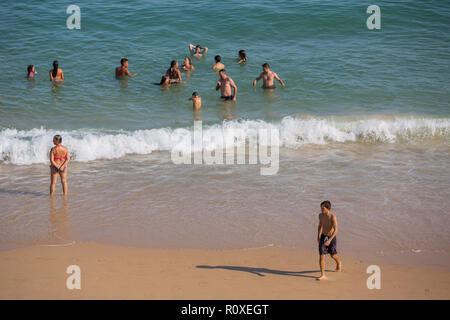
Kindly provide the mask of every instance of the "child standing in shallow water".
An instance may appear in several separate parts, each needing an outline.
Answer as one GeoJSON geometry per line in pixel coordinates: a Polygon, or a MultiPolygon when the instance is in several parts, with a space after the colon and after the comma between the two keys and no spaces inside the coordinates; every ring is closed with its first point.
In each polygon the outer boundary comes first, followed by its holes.
{"type": "Polygon", "coordinates": [[[198,94],[197,92],[193,92],[191,98],[190,98],[187,100],[193,101],[193,109],[196,110],[201,109],[201,98],[198,94]]]}
{"type": "Polygon", "coordinates": [[[238,53],[239,59],[238,57],[238,62],[236,63],[241,64],[247,62],[247,58],[245,50],[240,50],[238,53]]]}
{"type": "Polygon", "coordinates": [[[27,68],[27,78],[29,79],[33,79],[37,73],[35,69],[34,65],[29,65],[27,68]]]}

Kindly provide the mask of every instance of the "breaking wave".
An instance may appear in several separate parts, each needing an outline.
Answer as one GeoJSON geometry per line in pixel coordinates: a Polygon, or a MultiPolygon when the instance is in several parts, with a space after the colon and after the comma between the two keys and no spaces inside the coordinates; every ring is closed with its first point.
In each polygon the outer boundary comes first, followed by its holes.
{"type": "MultiPolygon", "coordinates": [[[[450,140],[450,118],[388,117],[371,117],[357,119],[333,117],[295,117],[287,116],[277,123],[271,123],[260,120],[243,120],[225,121],[219,124],[203,126],[202,131],[203,142],[200,148],[211,150],[224,147],[228,141],[234,141],[235,136],[243,135],[254,140],[258,138],[258,132],[274,129],[279,133],[279,143],[281,147],[296,149],[309,144],[345,143],[349,142],[370,143],[392,143],[403,142],[418,143],[426,139],[437,139],[450,140]]],[[[52,139],[55,134],[60,134],[63,138],[63,144],[69,148],[73,160],[82,162],[100,159],[113,159],[122,157],[128,154],[149,154],[155,151],[185,151],[187,144],[194,141],[194,126],[187,128],[164,128],[130,131],[120,130],[112,131],[94,129],[63,131],[41,128],[36,128],[29,130],[4,129],[0,131],[0,162],[22,165],[47,162],[49,150],[52,146],[52,139]]],[[[260,138],[259,143],[264,144],[260,138]]]]}

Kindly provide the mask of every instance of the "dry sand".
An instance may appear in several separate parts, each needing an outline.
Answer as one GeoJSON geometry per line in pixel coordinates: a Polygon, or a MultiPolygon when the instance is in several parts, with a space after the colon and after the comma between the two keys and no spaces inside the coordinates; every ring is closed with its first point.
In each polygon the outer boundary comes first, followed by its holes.
{"type": "Polygon", "coordinates": [[[314,279],[319,275],[317,252],[313,251],[303,251],[285,248],[271,247],[257,249],[216,251],[134,248],[94,243],[79,243],[69,246],[53,247],[37,246],[0,252],[0,299],[446,299],[450,298],[450,270],[379,263],[381,270],[381,290],[369,290],[366,285],[367,278],[366,267],[371,264],[343,255],[343,271],[339,273],[333,272],[335,266],[331,258],[327,257],[328,280],[320,282],[314,279]],[[78,265],[81,270],[81,290],[68,290],[66,286],[68,265],[78,265]]]}

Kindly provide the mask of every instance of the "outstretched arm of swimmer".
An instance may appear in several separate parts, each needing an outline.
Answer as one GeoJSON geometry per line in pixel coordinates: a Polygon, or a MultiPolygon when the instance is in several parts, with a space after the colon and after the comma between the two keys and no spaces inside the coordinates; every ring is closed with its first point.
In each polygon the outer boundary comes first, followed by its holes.
{"type": "Polygon", "coordinates": [[[233,102],[234,101],[236,100],[237,92],[238,91],[237,87],[232,79],[230,84],[232,88],[234,88],[233,102]]]}
{"type": "Polygon", "coordinates": [[[263,74],[262,72],[253,82],[253,86],[256,86],[257,82],[262,78],[263,74]]]}
{"type": "Polygon", "coordinates": [[[331,242],[336,235],[337,235],[338,231],[338,227],[337,220],[336,216],[333,216],[332,221],[333,234],[329,237],[328,241],[326,242],[325,243],[326,246],[330,245],[331,242]]]}
{"type": "Polygon", "coordinates": [[[129,77],[134,77],[138,75],[138,73],[132,74],[131,73],[127,68],[126,70],[126,75],[131,76],[129,77]]]}
{"type": "Polygon", "coordinates": [[[320,241],[320,239],[322,231],[323,228],[322,223],[320,219],[320,216],[319,219],[318,231],[317,240],[318,244],[320,241]]]}
{"type": "Polygon", "coordinates": [[[202,47],[201,55],[202,53],[202,55],[206,54],[206,53],[208,50],[208,48],[206,47],[202,47]]]}
{"type": "Polygon", "coordinates": [[[282,86],[284,87],[286,85],[284,83],[276,73],[274,73],[274,75],[275,79],[279,81],[282,86]]]}

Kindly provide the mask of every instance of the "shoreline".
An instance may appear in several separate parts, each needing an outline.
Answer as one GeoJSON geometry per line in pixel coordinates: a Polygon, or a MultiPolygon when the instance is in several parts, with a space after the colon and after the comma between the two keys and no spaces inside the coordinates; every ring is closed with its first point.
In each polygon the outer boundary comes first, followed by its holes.
{"type": "MultiPolygon", "coordinates": [[[[202,247],[188,246],[182,247],[174,245],[162,246],[151,246],[137,245],[133,243],[121,243],[98,240],[85,240],[64,239],[56,236],[58,243],[51,243],[51,240],[47,243],[27,243],[7,245],[0,246],[0,255],[11,251],[42,247],[67,247],[76,244],[95,244],[109,246],[147,250],[189,251],[220,252],[237,252],[270,248],[276,248],[293,252],[318,254],[316,246],[296,245],[296,246],[280,244],[272,244],[250,247],[202,247]]],[[[359,252],[346,248],[342,249],[339,245],[338,250],[338,256],[343,255],[357,261],[368,264],[385,264],[403,267],[413,266],[419,268],[427,268],[439,270],[450,270],[450,265],[448,265],[446,257],[443,257],[440,261],[435,259],[434,253],[426,252],[415,253],[412,251],[404,250],[396,254],[392,253],[387,254],[376,252],[366,253],[368,252],[359,252]]]]}
{"type": "Polygon", "coordinates": [[[326,267],[328,280],[319,282],[314,279],[319,276],[318,255],[315,251],[272,246],[250,249],[222,250],[200,250],[139,248],[88,242],[56,247],[36,246],[0,252],[0,299],[208,299],[390,299],[447,299],[450,295],[450,268],[438,268],[378,263],[381,270],[381,290],[368,290],[366,283],[369,276],[365,271],[371,263],[348,255],[342,255],[343,269],[341,273],[333,272],[335,266],[331,258],[326,256],[326,267]],[[68,290],[65,283],[70,275],[66,273],[68,265],[79,265],[81,272],[81,290],[68,290]]]}

